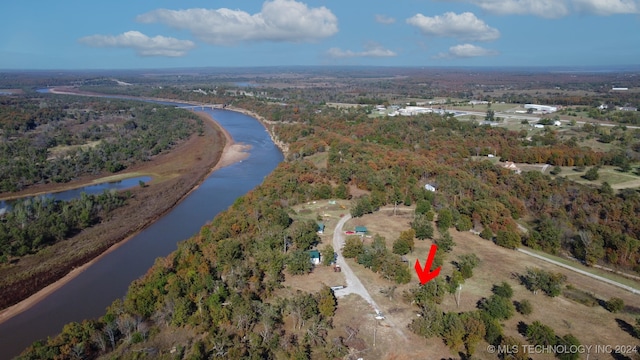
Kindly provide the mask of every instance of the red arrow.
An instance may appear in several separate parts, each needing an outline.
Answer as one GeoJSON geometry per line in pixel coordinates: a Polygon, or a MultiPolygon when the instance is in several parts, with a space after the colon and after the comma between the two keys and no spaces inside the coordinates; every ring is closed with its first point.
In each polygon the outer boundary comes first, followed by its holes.
{"type": "Polygon", "coordinates": [[[430,270],[437,251],[437,245],[433,244],[431,246],[429,254],[424,269],[420,266],[419,260],[417,259],[414,267],[420,280],[421,286],[438,276],[442,267],[439,267],[432,271],[430,270]]]}

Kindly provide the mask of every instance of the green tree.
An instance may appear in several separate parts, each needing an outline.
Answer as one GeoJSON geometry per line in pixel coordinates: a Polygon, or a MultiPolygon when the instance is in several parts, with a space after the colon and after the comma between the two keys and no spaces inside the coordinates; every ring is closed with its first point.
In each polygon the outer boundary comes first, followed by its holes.
{"type": "Polygon", "coordinates": [[[455,225],[457,230],[461,232],[468,231],[472,229],[473,228],[473,224],[469,216],[465,215],[461,215],[457,221],[455,225]]]}
{"type": "Polygon", "coordinates": [[[480,261],[478,257],[473,253],[467,254],[460,255],[455,263],[455,265],[458,269],[462,275],[464,279],[470,279],[473,275],[473,269],[478,265],[480,261]]]}
{"type": "Polygon", "coordinates": [[[565,351],[556,354],[556,357],[561,360],[576,360],[580,359],[580,355],[579,350],[581,345],[578,339],[574,335],[570,334],[566,334],[557,340],[557,344],[562,346],[563,350],[565,349],[569,350],[565,352],[565,351]]]}
{"type": "Polygon", "coordinates": [[[440,231],[444,231],[451,227],[453,223],[453,215],[450,209],[446,208],[442,208],[438,213],[438,217],[437,224],[438,228],[440,231]]]}
{"type": "Polygon", "coordinates": [[[321,252],[322,259],[323,265],[328,266],[334,261],[334,256],[335,252],[333,246],[330,244],[326,244],[321,252]]]}
{"type": "Polygon", "coordinates": [[[605,302],[605,306],[604,306],[609,312],[616,313],[624,309],[624,302],[621,298],[614,297],[605,302]]]}
{"type": "Polygon", "coordinates": [[[529,342],[535,345],[548,346],[552,346],[556,344],[556,338],[555,333],[552,328],[545,325],[538,321],[534,321],[533,323],[527,326],[526,332],[526,336],[529,342]]]}
{"type": "Polygon", "coordinates": [[[525,299],[522,300],[516,303],[516,310],[523,315],[527,316],[533,312],[533,306],[529,300],[525,299]]]}
{"type": "Polygon", "coordinates": [[[414,228],[416,235],[417,239],[423,240],[429,238],[429,239],[433,238],[434,233],[434,229],[432,223],[423,215],[416,215],[413,220],[410,224],[413,230],[414,228]]]}
{"type": "Polygon", "coordinates": [[[599,174],[598,173],[599,167],[597,166],[593,166],[595,167],[591,167],[583,176],[583,178],[587,180],[594,181],[598,179],[599,178],[599,174]]]}
{"type": "Polygon", "coordinates": [[[420,214],[424,215],[431,210],[431,204],[429,201],[425,200],[418,200],[416,204],[415,214],[420,214]]]}
{"type": "Polygon", "coordinates": [[[415,230],[411,229],[401,232],[399,238],[394,241],[393,246],[393,254],[404,255],[412,251],[413,251],[414,245],[415,230]]]}
{"type": "Polygon", "coordinates": [[[318,226],[315,220],[308,219],[310,220],[304,220],[294,221],[289,228],[289,234],[293,241],[297,249],[303,250],[307,250],[319,242],[319,237],[317,233],[317,228],[318,226]]]}
{"type": "Polygon", "coordinates": [[[480,317],[480,313],[476,311],[477,312],[470,312],[461,314],[461,316],[465,331],[465,334],[463,339],[465,347],[467,351],[467,355],[471,358],[475,352],[476,345],[485,337],[486,333],[486,329],[484,323],[480,317]]]}
{"type": "Polygon", "coordinates": [[[455,243],[453,239],[448,230],[443,230],[440,237],[439,238],[435,240],[435,244],[437,244],[439,250],[440,250],[447,253],[453,250],[455,243]]]}
{"type": "Polygon", "coordinates": [[[335,295],[331,289],[331,288],[326,285],[324,285],[320,291],[317,296],[318,309],[321,315],[327,318],[331,318],[335,313],[337,305],[337,301],[335,295]]]}
{"type": "Polygon", "coordinates": [[[361,239],[357,236],[351,236],[346,239],[345,245],[342,250],[342,255],[346,258],[355,258],[364,253],[364,247],[361,239]]]}
{"type": "Polygon", "coordinates": [[[495,111],[491,109],[488,109],[485,116],[485,121],[490,122],[494,122],[495,120],[495,111]]]}
{"type": "Polygon", "coordinates": [[[511,249],[515,249],[521,244],[521,240],[520,236],[517,232],[509,230],[499,230],[496,235],[496,244],[503,247],[511,249]]]}
{"type": "Polygon", "coordinates": [[[495,295],[500,296],[504,298],[509,299],[513,296],[513,290],[511,286],[506,282],[503,281],[500,285],[493,285],[492,290],[492,291],[495,295]]]}
{"type": "Polygon", "coordinates": [[[298,249],[288,254],[287,265],[287,270],[293,275],[300,275],[305,274],[311,272],[312,268],[313,268],[309,254],[306,251],[298,249]]]}
{"type": "Polygon", "coordinates": [[[481,301],[480,308],[488,313],[492,317],[499,320],[506,320],[512,317],[515,311],[514,307],[511,301],[507,298],[501,296],[493,295],[489,298],[481,301]]]}
{"type": "Polygon", "coordinates": [[[443,327],[441,335],[445,343],[450,349],[454,351],[464,344],[465,329],[463,321],[461,320],[461,316],[456,313],[449,312],[444,315],[443,320],[443,327]]]}

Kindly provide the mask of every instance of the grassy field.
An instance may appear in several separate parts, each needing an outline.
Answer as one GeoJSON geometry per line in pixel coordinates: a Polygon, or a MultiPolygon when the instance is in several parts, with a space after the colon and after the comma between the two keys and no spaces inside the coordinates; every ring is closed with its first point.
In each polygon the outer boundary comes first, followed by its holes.
{"type": "Polygon", "coordinates": [[[561,167],[562,171],[554,176],[560,176],[582,184],[597,186],[599,187],[605,182],[609,183],[613,189],[635,188],[640,186],[640,177],[633,172],[624,173],[619,171],[617,167],[611,166],[604,166],[599,169],[598,174],[599,176],[597,180],[591,181],[583,178],[584,174],[591,168],[587,167],[582,171],[576,171],[575,167],[561,167]]]}
{"type": "MultiPolygon", "coordinates": [[[[474,271],[474,276],[464,283],[458,307],[452,294],[447,295],[441,305],[444,311],[472,311],[476,309],[478,300],[491,295],[491,286],[506,280],[514,290],[513,301],[528,299],[533,305],[534,311],[529,317],[518,314],[504,322],[504,333],[526,342],[518,331],[519,323],[531,324],[535,320],[552,327],[559,336],[571,333],[578,338],[583,345],[631,345],[638,342],[624,329],[625,324],[634,324],[637,314],[625,311],[615,314],[609,312],[600,306],[587,306],[563,296],[551,298],[542,294],[533,295],[518,281],[518,274],[523,274],[527,268],[540,268],[550,271],[563,273],[576,292],[584,293],[603,302],[613,297],[619,297],[631,308],[637,307],[640,301],[637,295],[521,253],[500,247],[469,232],[458,232],[452,229],[451,233],[456,245],[445,261],[440,276],[448,276],[453,269],[452,261],[459,255],[473,253],[479,257],[481,262],[474,271]]],[[[372,318],[370,306],[362,299],[353,295],[340,299],[330,336],[346,336],[346,326],[359,330],[357,336],[366,346],[358,355],[364,358],[410,359],[424,358],[427,353],[429,358],[457,358],[459,349],[451,352],[439,338],[425,339],[419,338],[406,327],[416,315],[417,308],[403,300],[403,293],[418,283],[417,275],[412,270],[412,280],[409,284],[397,285],[392,298],[380,293],[394,284],[349,259],[352,268],[388,319],[377,322],[372,318]],[[401,334],[393,330],[393,325],[401,330],[401,334]],[[376,346],[372,345],[376,333],[376,346]]],[[[389,249],[402,230],[408,230],[413,211],[413,207],[399,207],[395,216],[391,207],[346,222],[345,230],[359,225],[366,226],[371,236],[378,234],[384,237],[389,249]]],[[[334,205],[320,201],[299,206],[297,217],[313,218],[321,214],[327,226],[322,243],[328,243],[339,216],[349,210],[340,208],[340,204],[346,207],[348,202],[339,202],[334,205]]],[[[288,292],[297,289],[313,290],[325,283],[335,283],[341,280],[327,268],[318,266],[310,278],[287,277],[288,292]]],[[[407,256],[411,269],[417,259],[423,265],[432,242],[416,240],[415,250],[407,256]]],[[[488,344],[481,342],[477,347],[474,359],[495,359],[495,355],[486,351],[488,344]]],[[[611,274],[603,274],[601,270],[589,269],[595,273],[638,287],[639,283],[611,274]]],[[[592,354],[589,359],[609,359],[612,357],[592,354]]],[[[554,359],[553,355],[537,355],[533,359],[554,359]]],[[[365,243],[370,242],[372,238],[366,236],[365,243]]],[[[570,264],[570,260],[556,259],[570,264]]]]}
{"type": "Polygon", "coordinates": [[[525,249],[529,251],[546,258],[552,260],[556,261],[580,270],[626,285],[640,290],[640,282],[608,271],[592,267],[586,266],[576,261],[559,256],[554,255],[546,253],[542,251],[536,250],[529,248],[525,249]]]}

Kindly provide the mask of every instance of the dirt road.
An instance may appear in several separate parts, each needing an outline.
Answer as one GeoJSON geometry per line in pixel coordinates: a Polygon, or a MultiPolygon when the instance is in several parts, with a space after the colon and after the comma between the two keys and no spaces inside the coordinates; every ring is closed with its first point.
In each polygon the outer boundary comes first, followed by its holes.
{"type": "Polygon", "coordinates": [[[343,225],[352,217],[349,215],[344,215],[339,221],[334,229],[333,240],[333,246],[335,251],[338,255],[336,262],[341,268],[341,272],[345,276],[346,282],[346,287],[335,291],[336,297],[342,297],[351,294],[356,294],[360,296],[368,302],[373,307],[374,311],[379,309],[379,308],[359,279],[353,272],[345,260],[341,253],[341,249],[345,242],[345,238],[343,230],[342,231],[343,225]]]}
{"type": "MultiPolygon", "coordinates": [[[[333,243],[334,251],[338,254],[336,262],[341,268],[341,273],[345,276],[346,282],[346,287],[342,289],[333,291],[337,297],[343,297],[349,294],[355,294],[360,296],[372,306],[373,310],[372,317],[376,314],[383,315],[381,309],[371,296],[358,277],[354,274],[352,270],[345,260],[341,253],[341,249],[345,242],[345,237],[343,229],[344,224],[352,217],[349,215],[344,215],[339,221],[334,229],[333,238],[333,243]]],[[[400,337],[402,340],[407,340],[406,336],[397,324],[384,313],[384,317],[380,319],[390,325],[400,337]]]]}
{"type": "Polygon", "coordinates": [[[606,283],[613,285],[631,292],[634,294],[640,294],[640,291],[630,286],[625,285],[609,279],[599,276],[577,268],[571,266],[539,255],[524,249],[518,248],[517,251],[547,262],[551,263],[564,268],[606,283]]]}

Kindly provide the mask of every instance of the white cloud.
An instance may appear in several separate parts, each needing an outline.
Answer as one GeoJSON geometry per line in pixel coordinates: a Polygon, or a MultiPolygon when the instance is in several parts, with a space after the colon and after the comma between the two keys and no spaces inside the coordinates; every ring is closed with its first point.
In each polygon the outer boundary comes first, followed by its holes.
{"type": "Polygon", "coordinates": [[[334,58],[343,58],[366,57],[378,58],[383,57],[394,57],[398,55],[394,52],[384,48],[380,45],[375,43],[369,43],[364,46],[364,51],[357,52],[350,50],[343,50],[339,48],[332,48],[327,51],[327,56],[334,58]]]}
{"type": "Polygon", "coordinates": [[[389,25],[387,24],[392,24],[396,22],[396,19],[392,17],[390,17],[383,15],[375,15],[375,21],[382,24],[389,25]]]}
{"type": "Polygon", "coordinates": [[[568,15],[573,12],[601,15],[626,14],[636,14],[640,13],[640,0],[447,0],[450,1],[460,1],[474,4],[491,13],[502,15],[533,15],[546,18],[559,18],[568,15]]]}
{"type": "Polygon", "coordinates": [[[181,40],[169,37],[160,36],[150,37],[138,31],[129,31],[122,34],[114,36],[108,35],[92,35],[81,38],[78,42],[94,47],[117,47],[134,49],[139,56],[158,56],[177,57],[184,56],[188,50],[194,49],[195,45],[192,41],[186,40],[181,40]]]}
{"type": "Polygon", "coordinates": [[[261,12],[252,15],[240,10],[231,10],[226,8],[214,9],[195,9],[177,10],[159,9],[138,16],[137,21],[144,23],[161,23],[177,29],[189,30],[196,37],[208,43],[219,45],[224,44],[229,45],[242,41],[273,41],[306,42],[328,37],[338,32],[338,25],[337,18],[327,7],[309,8],[306,4],[293,0],[274,0],[264,2],[261,12]]]}
{"type": "Polygon", "coordinates": [[[421,14],[418,14],[406,20],[408,24],[418,27],[424,35],[429,36],[452,37],[469,41],[489,41],[498,39],[501,33],[496,29],[489,26],[483,21],[479,19],[471,12],[466,12],[459,14],[448,12],[440,16],[428,17],[421,14]]]}
{"type": "Polygon", "coordinates": [[[566,0],[470,0],[471,3],[475,4],[485,10],[492,13],[504,15],[511,14],[518,14],[520,15],[531,14],[547,18],[555,18],[564,16],[568,14],[568,8],[566,4],[566,0]]]}
{"type": "Polygon", "coordinates": [[[573,0],[574,8],[578,11],[584,13],[589,13],[599,15],[628,14],[636,14],[640,13],[640,6],[639,1],[635,0],[573,0]]]}
{"type": "Polygon", "coordinates": [[[466,58],[488,56],[492,56],[497,55],[497,51],[487,49],[471,44],[461,44],[454,46],[450,47],[447,53],[441,53],[436,56],[436,58],[466,58]]]}

